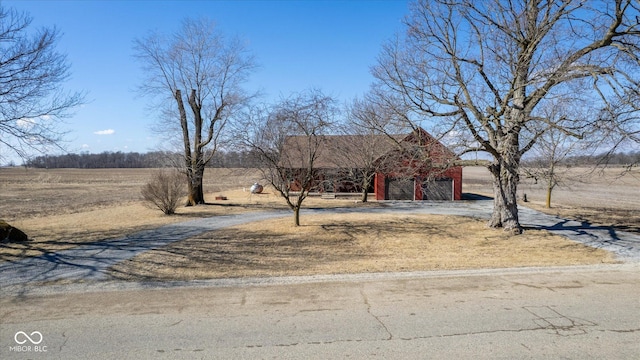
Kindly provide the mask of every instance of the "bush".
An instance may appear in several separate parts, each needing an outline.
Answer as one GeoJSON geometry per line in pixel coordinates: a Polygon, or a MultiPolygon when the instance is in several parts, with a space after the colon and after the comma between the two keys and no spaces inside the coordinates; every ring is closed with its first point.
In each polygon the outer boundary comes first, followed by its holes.
{"type": "Polygon", "coordinates": [[[186,192],[185,187],[186,177],[176,169],[163,169],[157,171],[153,176],[150,182],[143,186],[142,191],[143,199],[147,201],[152,207],[156,207],[165,213],[163,214],[170,215],[174,214],[179,202],[182,197],[186,196],[186,192]]]}
{"type": "Polygon", "coordinates": [[[0,242],[10,242],[8,243],[24,242],[29,240],[28,236],[22,231],[12,226],[3,220],[0,220],[0,242]]]}

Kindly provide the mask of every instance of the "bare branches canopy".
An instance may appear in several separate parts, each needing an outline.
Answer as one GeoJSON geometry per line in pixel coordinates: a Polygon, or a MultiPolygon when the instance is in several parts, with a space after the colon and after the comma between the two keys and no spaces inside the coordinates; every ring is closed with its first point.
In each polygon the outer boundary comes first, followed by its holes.
{"type": "Polygon", "coordinates": [[[165,130],[172,134],[180,134],[181,144],[183,148],[184,169],[189,180],[189,206],[204,203],[202,180],[204,169],[226,137],[225,129],[240,107],[244,105],[249,98],[241,86],[255,67],[253,58],[240,40],[227,38],[220,33],[211,21],[204,19],[195,20],[187,19],[173,36],[153,33],[146,37],[135,41],[136,55],[145,70],[146,78],[140,87],[140,91],[158,100],[158,108],[167,119],[165,130]]]}
{"type": "Polygon", "coordinates": [[[555,129],[578,139],[591,134],[637,137],[640,84],[638,78],[640,67],[640,3],[636,0],[596,1],[505,1],[501,0],[477,1],[419,0],[413,4],[406,20],[407,35],[389,43],[384,48],[373,73],[383,86],[402,97],[403,101],[417,114],[432,117],[454,129],[460,138],[472,140],[466,145],[469,150],[480,150],[488,153],[494,158],[489,168],[494,177],[494,212],[489,225],[520,233],[521,229],[517,214],[516,193],[520,160],[545,132],[555,129]],[[550,120],[542,111],[547,105],[561,100],[569,111],[550,120]]]}
{"type": "Polygon", "coordinates": [[[302,204],[316,182],[317,163],[322,146],[323,136],[331,129],[338,111],[336,100],[318,90],[307,90],[283,99],[271,106],[261,108],[255,107],[251,113],[246,116],[236,136],[241,145],[253,153],[265,180],[283,197],[294,214],[294,225],[300,225],[299,214],[302,204]]]}
{"type": "Polygon", "coordinates": [[[64,54],[57,52],[55,48],[60,36],[56,28],[43,28],[34,30],[30,27],[32,19],[26,14],[5,8],[0,3],[0,144],[24,159],[34,151],[45,151],[61,147],[65,132],[59,128],[60,120],[70,115],[69,111],[83,103],[83,93],[65,93],[60,86],[68,79],[70,66],[64,54]]]}

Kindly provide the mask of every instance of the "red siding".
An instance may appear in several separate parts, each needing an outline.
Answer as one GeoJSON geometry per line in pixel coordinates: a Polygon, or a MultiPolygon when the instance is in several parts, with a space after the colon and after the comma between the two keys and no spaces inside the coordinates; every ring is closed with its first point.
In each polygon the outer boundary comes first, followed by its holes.
{"type": "MultiPolygon", "coordinates": [[[[422,200],[423,196],[422,187],[420,183],[420,181],[414,181],[414,201],[417,200],[422,200]]],[[[418,180],[420,179],[415,179],[418,180]]]]}
{"type": "Polygon", "coordinates": [[[462,200],[462,167],[454,167],[447,170],[444,174],[445,177],[453,178],[454,194],[454,200],[462,200]]]}
{"type": "MultiPolygon", "coordinates": [[[[453,181],[453,200],[462,200],[462,167],[459,166],[450,168],[443,172],[439,177],[444,178],[451,178],[453,181]]],[[[376,200],[385,200],[385,180],[387,176],[392,177],[392,174],[377,173],[374,180],[374,191],[376,200]]],[[[422,189],[419,183],[416,183],[415,192],[415,200],[422,200],[422,189]]],[[[422,177],[426,178],[429,174],[418,174],[418,177],[422,177]]]]}
{"type": "Polygon", "coordinates": [[[376,200],[385,200],[385,175],[381,173],[376,173],[374,180],[374,188],[375,196],[376,200]]]}

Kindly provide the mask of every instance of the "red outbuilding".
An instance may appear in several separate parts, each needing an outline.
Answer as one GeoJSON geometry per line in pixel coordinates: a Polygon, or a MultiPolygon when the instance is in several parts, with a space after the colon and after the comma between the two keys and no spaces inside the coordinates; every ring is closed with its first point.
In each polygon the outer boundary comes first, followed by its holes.
{"type": "Polygon", "coordinates": [[[462,200],[462,166],[455,166],[455,161],[460,159],[443,144],[423,129],[420,128],[399,140],[400,150],[390,150],[399,154],[390,156],[387,152],[384,156],[388,164],[377,171],[374,180],[374,191],[376,200],[462,200]]]}
{"type": "MultiPolygon", "coordinates": [[[[314,185],[310,192],[342,194],[349,193],[362,193],[364,188],[378,200],[437,200],[441,201],[462,200],[462,167],[455,165],[459,158],[443,144],[423,129],[420,128],[409,134],[392,136],[382,135],[329,135],[320,137],[314,160],[314,185]]],[[[303,161],[298,159],[308,159],[309,157],[304,145],[308,140],[301,136],[290,136],[285,141],[285,157],[293,175],[308,166],[303,161]]],[[[297,185],[291,184],[294,190],[297,185]]]]}

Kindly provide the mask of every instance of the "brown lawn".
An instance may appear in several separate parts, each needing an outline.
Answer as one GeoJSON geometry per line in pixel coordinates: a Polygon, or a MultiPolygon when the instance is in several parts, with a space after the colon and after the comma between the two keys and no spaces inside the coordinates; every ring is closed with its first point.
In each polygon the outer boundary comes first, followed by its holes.
{"type": "Polygon", "coordinates": [[[131,280],[187,280],[238,277],[246,277],[410,271],[450,269],[464,269],[616,263],[611,253],[587,247],[541,230],[531,230],[520,236],[510,236],[504,232],[488,229],[483,221],[470,218],[436,215],[362,214],[307,216],[302,227],[291,226],[291,218],[286,218],[243,225],[206,233],[194,238],[178,242],[164,248],[148,252],[115,266],[110,273],[117,278],[131,280]]]}

